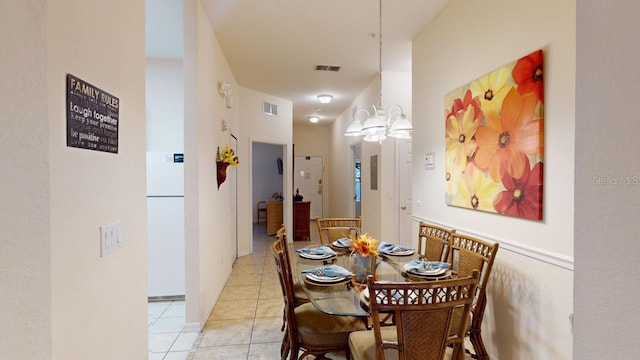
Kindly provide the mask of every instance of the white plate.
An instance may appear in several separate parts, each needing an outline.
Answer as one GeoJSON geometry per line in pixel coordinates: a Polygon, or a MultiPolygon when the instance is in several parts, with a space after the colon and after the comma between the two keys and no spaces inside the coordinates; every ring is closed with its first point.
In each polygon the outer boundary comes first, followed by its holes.
{"type": "Polygon", "coordinates": [[[349,248],[350,245],[345,245],[337,240],[333,242],[332,245],[338,248],[342,248],[344,249],[349,248]]]}
{"type": "Polygon", "coordinates": [[[402,250],[390,252],[380,252],[386,255],[393,256],[407,256],[411,255],[415,253],[415,250],[411,249],[405,249],[407,250],[402,250]]]}
{"type": "Polygon", "coordinates": [[[448,269],[446,268],[441,268],[430,270],[424,270],[420,271],[416,269],[411,269],[409,265],[411,264],[407,264],[403,267],[405,271],[414,275],[423,276],[438,276],[444,274],[445,274],[448,269]]]}
{"type": "Polygon", "coordinates": [[[306,273],[305,276],[306,280],[310,280],[312,283],[327,284],[335,284],[344,282],[350,280],[348,279],[350,278],[341,276],[342,277],[330,277],[318,275],[311,273],[306,273]]]}
{"type": "Polygon", "coordinates": [[[299,256],[307,259],[316,260],[322,260],[331,258],[337,255],[333,254],[308,254],[301,252],[298,253],[299,256]]]}

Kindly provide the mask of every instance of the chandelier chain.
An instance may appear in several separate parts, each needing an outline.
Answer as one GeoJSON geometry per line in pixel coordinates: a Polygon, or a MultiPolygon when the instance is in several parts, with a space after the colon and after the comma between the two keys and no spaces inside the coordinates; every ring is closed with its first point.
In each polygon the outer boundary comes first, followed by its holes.
{"type": "Polygon", "coordinates": [[[382,0],[379,0],[379,85],[380,89],[379,94],[379,99],[378,104],[380,108],[383,108],[382,97],[383,99],[382,91],[383,93],[382,86],[382,31],[382,0]]]}

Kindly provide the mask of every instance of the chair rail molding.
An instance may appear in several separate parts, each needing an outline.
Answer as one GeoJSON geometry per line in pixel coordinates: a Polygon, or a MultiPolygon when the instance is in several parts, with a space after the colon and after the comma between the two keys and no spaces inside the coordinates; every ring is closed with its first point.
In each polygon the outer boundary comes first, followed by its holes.
{"type": "Polygon", "coordinates": [[[496,237],[470,230],[432,219],[415,215],[412,215],[412,220],[417,222],[422,221],[443,227],[453,229],[462,234],[466,234],[490,241],[500,243],[500,248],[505,250],[540,261],[568,270],[574,271],[574,259],[573,257],[542,249],[510,240],[498,238],[496,237]]]}

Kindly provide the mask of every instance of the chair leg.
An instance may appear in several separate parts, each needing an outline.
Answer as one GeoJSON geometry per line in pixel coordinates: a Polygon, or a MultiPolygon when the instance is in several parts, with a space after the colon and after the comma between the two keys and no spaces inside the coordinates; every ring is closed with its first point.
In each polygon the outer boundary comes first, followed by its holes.
{"type": "Polygon", "coordinates": [[[475,354],[474,358],[481,360],[488,360],[490,359],[481,336],[480,330],[472,328],[470,332],[470,339],[474,349],[475,354]]]}
{"type": "Polygon", "coordinates": [[[281,353],[281,360],[286,360],[289,355],[290,351],[290,344],[288,335],[288,331],[284,336],[282,342],[280,351],[281,353]]]}

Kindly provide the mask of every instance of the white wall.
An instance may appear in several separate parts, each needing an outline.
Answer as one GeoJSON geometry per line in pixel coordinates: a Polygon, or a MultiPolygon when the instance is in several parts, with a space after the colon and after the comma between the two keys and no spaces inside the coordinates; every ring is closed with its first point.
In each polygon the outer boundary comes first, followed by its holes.
{"type": "Polygon", "coordinates": [[[637,160],[640,149],[640,143],[637,138],[640,128],[637,118],[637,95],[640,70],[637,64],[640,48],[639,37],[640,25],[637,20],[640,4],[636,1],[619,1],[605,4],[596,0],[578,1],[577,13],[576,132],[575,201],[575,248],[576,264],[574,304],[575,316],[574,358],[584,360],[634,358],[633,350],[638,342],[640,314],[636,309],[640,291],[636,283],[640,272],[637,259],[640,252],[638,212],[640,205],[640,166],[637,160]]]}
{"type": "Polygon", "coordinates": [[[146,128],[147,140],[146,151],[170,151],[179,152],[184,150],[184,87],[183,64],[181,59],[146,58],[146,110],[147,124],[146,128]]]}
{"type": "Polygon", "coordinates": [[[492,357],[498,359],[572,359],[572,335],[568,317],[572,313],[573,261],[573,193],[575,105],[575,1],[529,0],[515,3],[497,0],[478,2],[451,0],[437,17],[413,40],[413,124],[415,129],[413,139],[413,198],[421,201],[421,206],[413,205],[414,217],[457,229],[488,240],[501,243],[489,288],[489,298],[483,326],[483,337],[492,357]],[[543,221],[532,221],[447,206],[444,200],[444,96],[450,91],[499,67],[540,48],[545,50],[545,155],[543,221]],[[436,170],[426,170],[421,166],[423,154],[430,152],[436,153],[436,170]]]}
{"type": "MultiPolygon", "coordinates": [[[[363,231],[378,239],[393,242],[397,242],[397,200],[395,174],[395,139],[389,138],[381,144],[362,141],[362,137],[345,137],[344,133],[352,120],[352,109],[355,105],[358,110],[363,109],[373,113],[372,105],[378,106],[380,86],[379,79],[375,78],[361,93],[351,105],[336,119],[331,128],[331,138],[332,150],[328,168],[332,171],[327,178],[330,189],[329,194],[329,216],[355,216],[353,201],[353,177],[351,145],[362,142],[361,162],[362,160],[361,175],[362,213],[363,231]],[[371,189],[371,156],[377,156],[377,190],[371,189]]],[[[399,72],[383,72],[383,108],[388,111],[392,105],[400,105],[411,121],[411,74],[399,72]]],[[[358,115],[361,121],[366,120],[364,115],[358,115]]]]}
{"type": "Polygon", "coordinates": [[[378,233],[378,228],[373,228],[379,221],[379,208],[375,206],[375,213],[367,215],[366,211],[373,210],[375,199],[366,199],[364,191],[369,188],[369,157],[373,150],[363,151],[366,144],[362,141],[362,137],[345,137],[344,133],[352,121],[352,110],[355,105],[359,109],[371,110],[371,105],[377,103],[379,91],[379,82],[376,77],[360,94],[355,100],[334,122],[331,127],[331,157],[329,162],[325,162],[327,168],[332,170],[326,178],[329,188],[329,217],[347,217],[355,215],[353,185],[353,163],[351,146],[363,142],[362,157],[362,208],[363,228],[364,232],[378,233]]]}
{"type": "Polygon", "coordinates": [[[50,212],[51,270],[40,275],[50,274],[52,287],[51,353],[53,359],[144,359],[148,357],[147,336],[145,157],[145,16],[144,3],[118,0],[108,2],[69,0],[71,1],[46,1],[47,55],[46,97],[38,100],[48,104],[49,155],[42,158],[50,166],[50,212]],[[65,77],[68,72],[119,98],[119,152],[115,154],[66,147],[66,84],[65,77]],[[120,221],[123,225],[123,247],[100,258],[99,226],[120,221]]]}
{"type": "MultiPolygon", "coordinates": [[[[47,100],[49,93],[47,85],[46,18],[46,6],[44,1],[36,2],[3,2],[0,8],[0,29],[3,54],[0,63],[0,105],[4,112],[0,119],[0,185],[0,196],[2,203],[0,214],[0,292],[4,304],[0,309],[0,354],[8,359],[41,360],[51,359],[51,330],[52,320],[50,215],[49,210],[51,190],[49,184],[49,130],[47,100]]],[[[63,132],[56,136],[65,136],[63,132]]]]}
{"type": "MultiPolygon", "coordinates": [[[[239,137],[241,154],[246,154],[245,159],[239,166],[239,187],[238,208],[239,214],[250,214],[255,205],[253,199],[250,179],[254,176],[251,170],[253,161],[252,157],[251,144],[255,142],[283,145],[283,171],[284,221],[287,228],[292,230],[292,189],[291,178],[293,161],[292,154],[292,101],[276,97],[246,88],[239,88],[240,115],[242,120],[242,126],[239,137]],[[263,101],[278,105],[278,116],[263,114],[263,101]]],[[[238,251],[239,256],[250,254],[252,250],[252,216],[245,216],[239,217],[238,228],[238,236],[240,240],[238,251]]]]}
{"type": "MultiPolygon", "coordinates": [[[[204,325],[231,271],[232,237],[233,197],[229,180],[217,188],[216,152],[218,148],[231,143],[231,135],[239,131],[238,106],[226,109],[225,101],[217,92],[218,81],[227,81],[237,90],[237,84],[208,20],[199,2],[185,1],[184,6],[185,40],[184,48],[185,146],[185,182],[186,282],[186,331],[198,331],[204,325]],[[223,131],[222,120],[227,122],[228,130],[223,131]]],[[[242,165],[226,171],[238,171],[238,177],[242,172],[242,165]]],[[[243,164],[243,152],[239,150],[238,155],[243,164]]]]}

